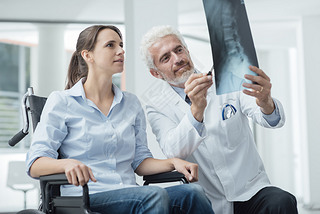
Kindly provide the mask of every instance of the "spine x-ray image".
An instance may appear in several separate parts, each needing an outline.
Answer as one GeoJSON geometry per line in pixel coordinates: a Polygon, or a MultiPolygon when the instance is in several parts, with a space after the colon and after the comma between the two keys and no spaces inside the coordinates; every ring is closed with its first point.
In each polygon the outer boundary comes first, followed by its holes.
{"type": "Polygon", "coordinates": [[[252,37],[246,11],[243,0],[203,0],[204,7],[207,21],[214,64],[214,68],[216,87],[216,93],[219,95],[236,91],[239,91],[243,89],[242,83],[246,81],[250,82],[244,79],[245,74],[257,75],[249,69],[249,65],[253,65],[258,67],[258,63],[252,37]]]}

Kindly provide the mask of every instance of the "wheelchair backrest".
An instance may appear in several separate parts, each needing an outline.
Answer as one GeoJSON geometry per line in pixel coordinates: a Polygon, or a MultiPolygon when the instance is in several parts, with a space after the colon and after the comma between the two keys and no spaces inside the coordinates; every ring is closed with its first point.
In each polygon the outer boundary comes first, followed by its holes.
{"type": "Polygon", "coordinates": [[[28,98],[30,107],[29,106],[32,120],[33,131],[35,130],[37,125],[40,120],[40,118],[42,111],[47,99],[46,97],[42,97],[34,95],[30,95],[28,98]]]}

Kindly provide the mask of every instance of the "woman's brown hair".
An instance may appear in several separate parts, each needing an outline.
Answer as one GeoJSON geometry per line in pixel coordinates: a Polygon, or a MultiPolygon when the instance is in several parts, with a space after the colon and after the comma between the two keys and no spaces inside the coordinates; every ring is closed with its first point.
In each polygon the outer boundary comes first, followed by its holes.
{"type": "Polygon", "coordinates": [[[99,32],[104,29],[110,29],[116,32],[122,40],[122,36],[120,30],[116,27],[112,25],[95,25],[87,28],[82,31],[79,36],[77,42],[76,46],[76,50],[73,54],[71,58],[68,70],[67,81],[67,83],[65,89],[69,89],[83,77],[87,77],[88,73],[88,67],[85,61],[82,57],[81,54],[82,50],[92,51],[94,49],[99,32]]]}

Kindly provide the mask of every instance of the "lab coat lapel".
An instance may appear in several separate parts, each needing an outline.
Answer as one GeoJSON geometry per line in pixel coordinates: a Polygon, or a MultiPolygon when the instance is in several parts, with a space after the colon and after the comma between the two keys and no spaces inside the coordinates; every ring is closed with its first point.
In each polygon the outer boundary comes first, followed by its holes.
{"type": "Polygon", "coordinates": [[[208,107],[209,103],[214,101],[214,97],[216,96],[214,96],[216,92],[214,83],[208,90],[207,93],[207,105],[208,107]]]}
{"type": "Polygon", "coordinates": [[[188,111],[190,107],[190,106],[185,100],[181,98],[177,92],[167,83],[165,83],[162,92],[164,97],[167,99],[168,103],[168,107],[172,106],[172,108],[171,110],[177,113],[177,112],[181,112],[185,115],[188,111]]]}

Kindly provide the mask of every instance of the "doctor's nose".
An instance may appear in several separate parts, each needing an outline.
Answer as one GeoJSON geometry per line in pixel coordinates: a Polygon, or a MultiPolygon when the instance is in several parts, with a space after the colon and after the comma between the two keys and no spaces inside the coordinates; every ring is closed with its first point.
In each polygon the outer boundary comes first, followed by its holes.
{"type": "Polygon", "coordinates": [[[174,61],[174,64],[179,65],[184,63],[184,59],[178,55],[174,53],[173,55],[172,53],[172,57],[174,61]]]}

